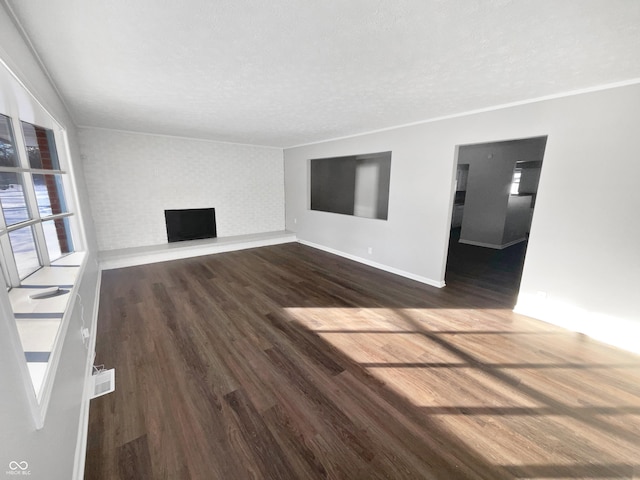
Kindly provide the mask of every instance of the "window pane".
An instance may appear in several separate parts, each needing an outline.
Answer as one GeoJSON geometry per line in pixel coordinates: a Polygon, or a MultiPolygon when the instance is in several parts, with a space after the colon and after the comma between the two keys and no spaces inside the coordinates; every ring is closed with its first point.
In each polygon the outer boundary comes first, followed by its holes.
{"type": "Polygon", "coordinates": [[[40,268],[41,264],[37,252],[32,227],[29,226],[10,232],[9,235],[11,245],[16,262],[19,276],[22,279],[40,268]]]}
{"type": "Polygon", "coordinates": [[[0,202],[7,227],[29,219],[29,214],[27,209],[23,186],[22,178],[21,174],[8,172],[0,172],[0,202]]]}
{"type": "Polygon", "coordinates": [[[42,223],[46,240],[46,243],[50,261],[53,261],[59,258],[63,255],[73,251],[73,247],[68,218],[64,218],[60,219],[50,220],[42,223]]]}
{"type": "Polygon", "coordinates": [[[518,195],[519,193],[519,187],[522,171],[521,173],[521,169],[516,169],[514,172],[510,189],[510,194],[513,195],[518,195]]]}
{"type": "Polygon", "coordinates": [[[31,168],[38,169],[59,170],[59,164],[53,131],[24,122],[21,122],[29,161],[31,168]]]}
{"type": "Polygon", "coordinates": [[[38,207],[41,217],[53,215],[67,212],[66,204],[63,191],[61,175],[51,175],[33,174],[34,185],[37,199],[38,207]]]}
{"type": "Polygon", "coordinates": [[[0,114],[0,166],[11,167],[16,167],[19,165],[15,150],[15,145],[10,118],[0,114]]]}

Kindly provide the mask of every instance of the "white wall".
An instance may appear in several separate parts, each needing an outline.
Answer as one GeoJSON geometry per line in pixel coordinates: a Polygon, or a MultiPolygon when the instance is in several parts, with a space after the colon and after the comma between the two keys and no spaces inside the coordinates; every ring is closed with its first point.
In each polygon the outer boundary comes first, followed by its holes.
{"type": "Polygon", "coordinates": [[[510,187],[517,158],[510,154],[510,148],[500,147],[495,144],[485,144],[461,147],[458,156],[458,162],[462,164],[469,164],[467,186],[460,238],[460,242],[479,245],[492,246],[498,249],[502,244],[508,205],[510,187]]]}
{"type": "MultiPolygon", "coordinates": [[[[9,323],[0,321],[3,325],[0,340],[0,476],[7,470],[10,461],[28,461],[32,479],[71,479],[82,412],[82,397],[88,352],[83,343],[80,334],[82,309],[75,306],[63,346],[44,428],[37,431],[30,411],[26,406],[22,379],[16,373],[18,362],[24,361],[24,356],[16,355],[7,330],[9,323]]],[[[84,317],[88,325],[93,317],[97,269],[95,261],[97,250],[92,222],[88,210],[88,202],[73,124],[64,106],[5,11],[0,5],[0,57],[63,127],[67,129],[71,154],[71,169],[78,191],[79,209],[83,215],[89,258],[88,266],[80,286],[84,309],[84,317]]],[[[6,294],[0,297],[0,313],[3,319],[12,314],[6,294]]]]}
{"type": "Polygon", "coordinates": [[[530,225],[532,196],[509,196],[504,228],[504,232],[501,241],[501,245],[507,245],[521,241],[526,238],[530,225]]]}
{"type": "Polygon", "coordinates": [[[640,85],[627,86],[544,101],[285,150],[286,224],[302,240],[438,284],[444,276],[455,170],[454,150],[457,145],[516,139],[548,135],[534,218],[520,292],[518,310],[559,324],[556,312],[559,304],[580,317],[576,328],[622,346],[624,341],[604,337],[599,327],[606,322],[608,329],[626,334],[640,333],[637,293],[640,289],[640,223],[637,219],[640,208],[640,191],[635,185],[640,173],[636,152],[638,145],[637,127],[640,123],[640,85]],[[381,221],[309,211],[307,207],[307,159],[363,153],[392,150],[389,221],[381,221]],[[373,255],[367,255],[367,246],[373,246],[373,255]]]}
{"type": "Polygon", "coordinates": [[[534,168],[523,168],[522,170],[519,187],[519,193],[536,193],[538,185],[541,172],[541,168],[538,167],[534,168]]]}
{"type": "Polygon", "coordinates": [[[527,228],[528,212],[521,209],[523,200],[510,200],[510,193],[516,161],[541,161],[546,141],[542,139],[529,139],[513,142],[489,143],[459,147],[458,164],[469,164],[466,193],[460,238],[461,243],[500,248],[512,241],[524,238],[527,228]],[[510,230],[506,232],[507,218],[509,216],[510,230]],[[516,203],[519,207],[515,208],[516,203]]]}
{"type": "MultiPolygon", "coordinates": [[[[442,279],[442,258],[448,236],[452,195],[453,161],[455,145],[440,144],[428,151],[429,137],[423,137],[424,127],[410,127],[379,133],[285,150],[286,228],[296,232],[300,240],[318,245],[411,275],[430,283],[439,283],[442,279]],[[308,210],[308,159],[372,153],[392,150],[388,221],[308,210]]],[[[434,132],[434,140],[439,132],[434,132]]]]}
{"type": "Polygon", "coordinates": [[[96,129],[80,128],[80,144],[100,251],[167,243],[164,209],[201,208],[215,207],[216,211],[217,233],[219,237],[284,230],[284,194],[282,149],[263,147],[96,129]]]}

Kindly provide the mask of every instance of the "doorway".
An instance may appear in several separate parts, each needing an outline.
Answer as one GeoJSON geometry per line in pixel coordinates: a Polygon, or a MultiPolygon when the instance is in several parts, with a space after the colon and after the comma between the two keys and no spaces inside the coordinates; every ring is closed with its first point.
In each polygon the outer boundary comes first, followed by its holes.
{"type": "Polygon", "coordinates": [[[447,284],[463,284],[483,296],[488,302],[497,307],[514,308],[517,299],[532,219],[535,207],[547,136],[514,140],[457,146],[457,165],[452,209],[451,228],[445,276],[447,284]]]}

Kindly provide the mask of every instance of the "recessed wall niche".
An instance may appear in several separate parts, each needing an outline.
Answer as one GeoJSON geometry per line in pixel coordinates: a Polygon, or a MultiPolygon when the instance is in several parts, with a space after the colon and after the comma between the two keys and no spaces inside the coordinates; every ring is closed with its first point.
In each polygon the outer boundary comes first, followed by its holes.
{"type": "Polygon", "coordinates": [[[358,216],[368,218],[387,220],[388,212],[391,159],[391,151],[339,157],[334,157],[310,160],[310,184],[311,210],[358,216]]]}

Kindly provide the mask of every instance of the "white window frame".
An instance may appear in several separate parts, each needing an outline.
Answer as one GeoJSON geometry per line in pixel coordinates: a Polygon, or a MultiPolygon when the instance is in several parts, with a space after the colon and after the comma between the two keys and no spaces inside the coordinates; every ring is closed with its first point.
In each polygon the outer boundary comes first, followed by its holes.
{"type": "MultiPolygon", "coordinates": [[[[3,215],[0,221],[0,264],[9,288],[1,289],[0,294],[3,312],[11,308],[8,293],[9,289],[20,284],[9,239],[9,232],[27,226],[32,226],[34,230],[34,238],[41,265],[46,267],[50,262],[42,222],[60,218],[67,218],[74,252],[86,252],[86,237],[82,224],[79,220],[80,212],[77,191],[75,185],[69,145],[66,130],[48,111],[16,76],[2,59],[0,59],[0,113],[11,119],[15,147],[19,160],[19,167],[0,167],[1,171],[17,172],[23,175],[25,198],[30,216],[29,220],[7,227],[3,215]],[[53,131],[60,170],[38,169],[30,168],[21,123],[22,121],[53,131]],[[63,192],[67,209],[65,213],[41,217],[33,184],[32,174],[60,174],[62,181],[63,192]]],[[[16,323],[10,322],[9,337],[6,343],[12,347],[17,358],[22,358],[18,364],[36,429],[42,429],[52,392],[55,376],[60,359],[62,348],[74,307],[77,302],[77,290],[86,265],[87,257],[86,254],[81,264],[53,345],[42,386],[38,396],[31,379],[16,323]]]]}
{"type": "MultiPolygon", "coordinates": [[[[10,287],[19,287],[22,280],[19,276],[15,256],[10,254],[12,250],[8,233],[27,227],[32,227],[36,250],[39,260],[40,268],[51,265],[43,227],[43,222],[75,216],[75,213],[69,207],[67,199],[67,191],[69,183],[66,181],[68,173],[61,168],[56,170],[30,168],[26,144],[22,127],[23,120],[9,115],[1,111],[2,115],[9,118],[13,132],[14,146],[18,161],[18,167],[10,167],[0,166],[0,172],[16,173],[21,176],[25,201],[29,219],[9,226],[6,225],[4,215],[0,215],[0,255],[2,255],[3,264],[10,287]],[[33,174],[54,175],[60,175],[62,179],[64,196],[67,207],[67,212],[44,217],[40,215],[33,178],[33,174]]],[[[60,163],[64,156],[58,153],[58,139],[55,130],[37,125],[37,126],[54,132],[56,154],[60,163]]],[[[76,239],[74,233],[74,228],[70,228],[68,232],[71,236],[72,245],[76,246],[76,239]]]]}

